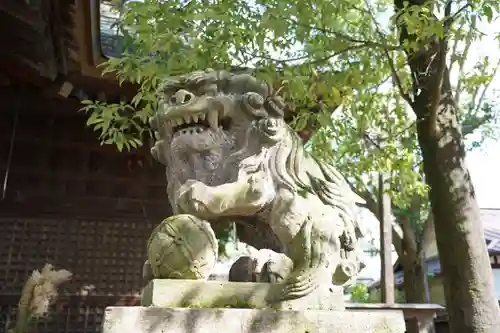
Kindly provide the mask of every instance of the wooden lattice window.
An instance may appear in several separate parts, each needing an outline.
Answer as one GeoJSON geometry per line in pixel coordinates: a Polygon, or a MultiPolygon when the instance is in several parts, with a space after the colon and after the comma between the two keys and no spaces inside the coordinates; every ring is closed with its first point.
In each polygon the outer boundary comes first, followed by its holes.
{"type": "Polygon", "coordinates": [[[144,221],[126,221],[120,220],[100,221],[80,219],[0,219],[0,273],[0,294],[19,294],[25,280],[34,269],[39,269],[47,262],[51,263],[60,268],[68,269],[74,273],[74,279],[65,287],[64,292],[73,295],[82,293],[104,295],[133,295],[139,293],[141,286],[141,275],[143,262],[146,258],[146,243],[153,226],[152,222],[144,221]]]}

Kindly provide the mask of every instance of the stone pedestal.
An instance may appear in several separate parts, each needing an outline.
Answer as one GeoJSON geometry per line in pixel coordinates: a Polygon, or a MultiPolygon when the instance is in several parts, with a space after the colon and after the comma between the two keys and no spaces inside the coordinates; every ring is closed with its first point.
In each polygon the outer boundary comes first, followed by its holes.
{"type": "Polygon", "coordinates": [[[106,309],[102,333],[243,333],[405,333],[405,324],[401,311],[370,312],[362,311],[316,311],[312,310],[302,311],[259,309],[199,309],[177,308],[133,307],[110,307],[106,309]]]}
{"type": "Polygon", "coordinates": [[[213,281],[181,280],[152,280],[144,290],[140,307],[108,307],[105,313],[102,333],[282,333],[405,333],[405,325],[403,312],[399,310],[372,311],[358,310],[345,311],[342,288],[333,286],[321,287],[306,297],[277,304],[271,304],[268,300],[282,288],[280,284],[213,281]]]}
{"type": "Polygon", "coordinates": [[[172,308],[243,308],[260,309],[265,308],[295,310],[344,310],[343,288],[335,285],[320,287],[308,296],[301,298],[276,304],[270,302],[275,294],[282,290],[282,284],[215,281],[185,280],[167,280],[157,279],[150,282],[142,292],[141,306],[167,307],[172,308]]]}

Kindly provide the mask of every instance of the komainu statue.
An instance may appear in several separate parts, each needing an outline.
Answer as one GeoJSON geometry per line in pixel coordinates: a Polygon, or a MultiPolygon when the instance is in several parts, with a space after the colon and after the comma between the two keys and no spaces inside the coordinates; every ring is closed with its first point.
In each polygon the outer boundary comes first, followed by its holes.
{"type": "MultiPolygon", "coordinates": [[[[258,249],[266,248],[286,255],[293,266],[283,270],[291,273],[284,277],[282,290],[275,301],[290,300],[308,295],[320,284],[343,284],[356,275],[362,265],[357,254],[358,242],[363,235],[363,231],[357,220],[356,208],[361,199],[354,194],[343,177],[334,167],[314,158],[304,150],[301,139],[284,121],[285,104],[279,96],[274,95],[270,87],[248,74],[234,74],[223,71],[205,70],[166,80],[162,86],[158,112],[151,120],[157,140],[152,150],[153,157],[166,166],[167,190],[174,214],[187,214],[206,221],[214,227],[229,222],[236,222],[238,239],[258,249]]],[[[276,272],[278,276],[284,276],[284,272],[276,272]]]]}

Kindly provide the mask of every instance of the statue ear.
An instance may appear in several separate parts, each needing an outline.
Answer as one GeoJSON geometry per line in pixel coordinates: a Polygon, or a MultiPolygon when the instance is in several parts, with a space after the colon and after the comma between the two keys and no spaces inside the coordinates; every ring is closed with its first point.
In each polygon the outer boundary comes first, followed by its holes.
{"type": "Polygon", "coordinates": [[[242,98],[242,102],[244,107],[243,109],[253,117],[259,119],[263,118],[267,118],[269,115],[266,108],[266,101],[264,97],[258,93],[254,92],[246,92],[242,98]]]}
{"type": "Polygon", "coordinates": [[[286,105],[283,101],[281,97],[277,96],[273,96],[267,98],[264,105],[265,105],[265,109],[269,114],[271,116],[277,118],[284,118],[285,114],[286,105]]]}

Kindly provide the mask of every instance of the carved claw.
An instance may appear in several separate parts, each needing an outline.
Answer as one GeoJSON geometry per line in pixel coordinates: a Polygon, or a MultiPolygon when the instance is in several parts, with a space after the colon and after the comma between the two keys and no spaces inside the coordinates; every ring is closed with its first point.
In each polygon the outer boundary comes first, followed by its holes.
{"type": "Polygon", "coordinates": [[[321,241],[312,239],[313,223],[312,219],[307,219],[303,224],[301,229],[292,243],[291,249],[292,251],[292,259],[294,263],[294,269],[291,275],[287,280],[284,288],[278,297],[278,301],[294,299],[302,297],[307,295],[314,291],[318,286],[319,276],[324,270],[321,268],[326,264],[323,246],[321,241]]]}
{"type": "Polygon", "coordinates": [[[291,300],[303,297],[309,294],[315,290],[319,286],[316,280],[316,272],[309,271],[305,271],[299,273],[295,276],[290,277],[287,281],[285,286],[278,297],[277,301],[291,300]]]}
{"type": "MultiPolygon", "coordinates": [[[[319,285],[319,277],[322,272],[319,265],[312,266],[302,268],[302,269],[294,271],[290,277],[286,281],[285,286],[280,295],[280,301],[294,299],[306,296],[315,290],[319,285]]],[[[311,261],[308,263],[313,264],[313,262],[311,261]]]]}

